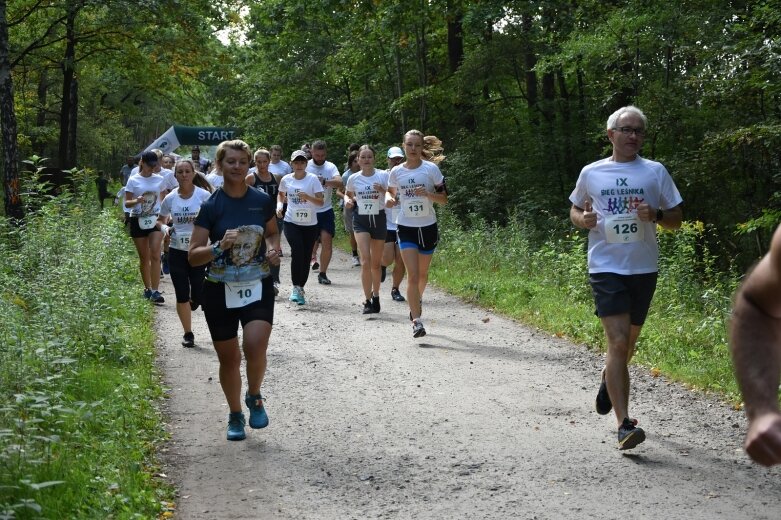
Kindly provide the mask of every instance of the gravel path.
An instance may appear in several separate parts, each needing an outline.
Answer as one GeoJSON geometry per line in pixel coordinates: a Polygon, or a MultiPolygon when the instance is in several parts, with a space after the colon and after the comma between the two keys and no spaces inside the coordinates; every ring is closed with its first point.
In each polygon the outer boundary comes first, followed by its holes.
{"type": "Polygon", "coordinates": [[[430,288],[425,294],[424,318],[429,335],[413,340],[406,305],[389,299],[389,283],[383,284],[380,315],[362,316],[359,268],[351,268],[348,256],[336,251],[328,274],[334,285],[321,286],[312,275],[307,286],[308,305],[301,307],[288,302],[289,274],[284,266],[269,354],[269,367],[263,389],[271,425],[263,430],[250,430],[244,442],[225,441],[227,407],[217,378],[218,365],[201,311],[194,314],[195,350],[181,347],[181,328],[175,313],[173,289],[167,278],[163,285],[167,302],[157,310],[159,363],[169,390],[166,413],[172,439],[163,449],[164,471],[178,488],[177,519],[505,519],[619,519],[777,519],[781,517],[781,470],[753,466],[740,449],[745,426],[744,415],[709,397],[695,394],[639,369],[633,369],[632,413],[647,431],[647,441],[631,452],[617,451],[613,416],[601,417],[592,408],[603,358],[592,352],[501,317],[430,288]]]}

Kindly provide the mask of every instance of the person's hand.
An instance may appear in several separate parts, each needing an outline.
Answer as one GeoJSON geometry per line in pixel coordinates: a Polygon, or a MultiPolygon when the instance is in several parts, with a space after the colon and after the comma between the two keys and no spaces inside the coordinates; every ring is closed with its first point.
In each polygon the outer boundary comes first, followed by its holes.
{"type": "Polygon", "coordinates": [[[276,212],[276,216],[279,218],[283,218],[284,216],[284,214],[283,209],[277,209],[276,212]]]}
{"type": "Polygon", "coordinates": [[[777,412],[768,412],[757,417],[751,421],[747,434],[744,446],[747,453],[755,462],[765,466],[770,466],[781,463],[781,415],[777,412]]]}
{"type": "Polygon", "coordinates": [[[223,238],[219,242],[219,247],[224,251],[230,249],[235,242],[237,238],[238,234],[238,229],[230,229],[225,232],[223,238]]]}
{"type": "Polygon", "coordinates": [[[597,213],[593,211],[592,204],[590,201],[586,201],[584,205],[583,215],[583,219],[584,225],[586,229],[591,229],[595,227],[597,223],[597,213]]]}
{"type": "Polygon", "coordinates": [[[419,186],[415,188],[414,192],[416,196],[428,197],[429,193],[426,188],[422,186],[419,186]]]}
{"type": "Polygon", "coordinates": [[[345,204],[345,207],[348,208],[354,208],[355,204],[355,200],[351,198],[347,197],[346,196],[344,200],[345,204]]]}
{"type": "Polygon", "coordinates": [[[384,196],[386,189],[382,184],[378,183],[374,183],[372,186],[374,190],[380,193],[384,196]]]}
{"type": "Polygon", "coordinates": [[[269,264],[273,266],[279,266],[281,262],[281,259],[279,255],[279,251],[273,249],[269,249],[266,253],[265,257],[269,264]]]}
{"type": "Polygon", "coordinates": [[[637,206],[637,214],[639,219],[644,222],[652,222],[656,220],[656,209],[645,203],[642,203],[637,206]]]}

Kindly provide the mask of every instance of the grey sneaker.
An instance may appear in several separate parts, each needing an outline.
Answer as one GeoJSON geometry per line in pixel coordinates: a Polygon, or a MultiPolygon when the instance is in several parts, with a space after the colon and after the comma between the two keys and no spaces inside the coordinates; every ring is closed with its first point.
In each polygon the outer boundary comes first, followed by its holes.
{"type": "Polygon", "coordinates": [[[618,429],[618,450],[625,450],[634,448],[645,440],[645,433],[643,429],[635,426],[636,422],[625,417],[622,424],[618,429]]]}
{"type": "Polygon", "coordinates": [[[426,335],[426,331],[422,321],[419,319],[413,321],[413,337],[416,338],[422,337],[426,335]]]}

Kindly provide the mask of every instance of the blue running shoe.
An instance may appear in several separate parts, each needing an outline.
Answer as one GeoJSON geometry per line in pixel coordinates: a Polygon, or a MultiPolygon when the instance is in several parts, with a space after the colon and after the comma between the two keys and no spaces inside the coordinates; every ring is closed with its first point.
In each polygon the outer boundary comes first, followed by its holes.
{"type": "Polygon", "coordinates": [[[151,298],[153,292],[152,290],[147,288],[148,289],[145,289],[143,293],[143,297],[148,300],[151,298]]]}
{"type": "Polygon", "coordinates": [[[232,441],[244,440],[246,438],[245,427],[245,418],[243,412],[231,412],[228,417],[227,440],[232,441]]]}
{"type": "Polygon", "coordinates": [[[249,423],[250,427],[254,429],[259,429],[267,427],[269,423],[268,415],[265,410],[261,394],[255,395],[249,395],[248,392],[245,396],[245,403],[248,407],[250,412],[249,423]]]}

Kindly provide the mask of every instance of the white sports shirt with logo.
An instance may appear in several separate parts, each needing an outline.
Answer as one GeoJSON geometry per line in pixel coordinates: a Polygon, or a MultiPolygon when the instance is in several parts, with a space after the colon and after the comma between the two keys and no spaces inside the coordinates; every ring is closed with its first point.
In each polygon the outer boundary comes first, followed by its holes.
{"type": "Polygon", "coordinates": [[[569,200],[580,209],[590,200],[593,209],[597,214],[597,224],[588,234],[588,268],[590,273],[614,273],[624,275],[652,273],[658,271],[658,246],[656,238],[656,224],[652,222],[641,222],[637,216],[637,206],[645,202],[652,207],[666,210],[678,206],[683,200],[666,168],[661,163],[638,157],[632,162],[615,162],[609,157],[583,167],[569,200]]]}

